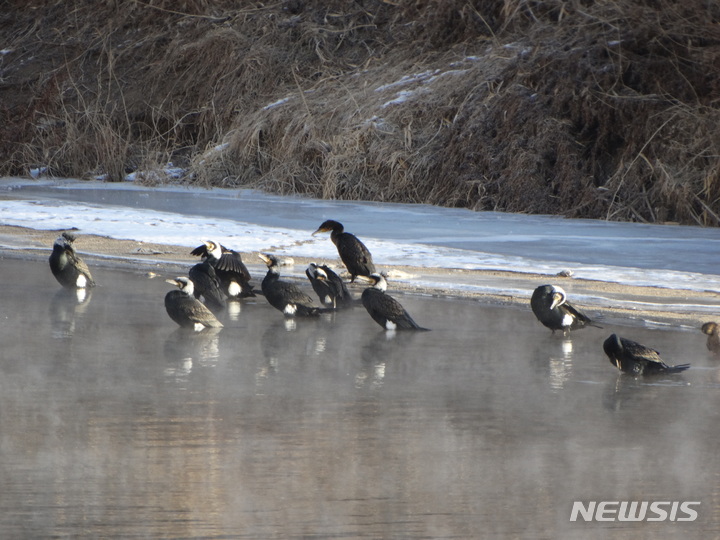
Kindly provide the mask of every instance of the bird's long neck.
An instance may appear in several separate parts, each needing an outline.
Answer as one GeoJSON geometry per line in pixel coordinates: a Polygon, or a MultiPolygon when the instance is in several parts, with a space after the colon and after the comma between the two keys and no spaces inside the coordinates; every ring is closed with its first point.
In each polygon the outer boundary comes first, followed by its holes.
{"type": "Polygon", "coordinates": [[[341,227],[336,227],[336,228],[332,230],[330,237],[331,237],[331,241],[337,246],[341,235],[343,234],[343,228],[341,227]]]}
{"type": "Polygon", "coordinates": [[[72,247],[66,244],[59,243],[55,242],[53,246],[53,251],[57,258],[58,263],[61,267],[66,265],[68,261],[68,252],[72,254],[72,247]]]}
{"type": "Polygon", "coordinates": [[[280,274],[278,267],[274,265],[269,267],[268,266],[268,270],[263,280],[263,284],[273,282],[279,280],[280,274]]]}

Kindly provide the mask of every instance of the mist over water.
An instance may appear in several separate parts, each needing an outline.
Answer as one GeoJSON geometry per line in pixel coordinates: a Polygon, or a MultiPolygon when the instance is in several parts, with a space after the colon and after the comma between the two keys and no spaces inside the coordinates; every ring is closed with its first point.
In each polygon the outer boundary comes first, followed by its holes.
{"type": "Polygon", "coordinates": [[[428,332],[385,334],[361,307],[310,320],[287,321],[261,297],[221,316],[226,328],[214,333],[181,332],[165,313],[162,299],[171,286],[140,272],[93,270],[98,285],[84,302],[61,290],[44,262],[1,259],[0,276],[6,285],[0,311],[0,536],[7,538],[74,537],[207,538],[492,538],[709,537],[718,530],[720,364],[708,355],[702,333],[608,325],[582,330],[565,339],[540,326],[528,309],[489,307],[474,301],[394,294],[428,332]],[[701,501],[696,522],[569,523],[572,502],[578,500],[701,501]],[[669,363],[691,362],[694,366],[681,376],[641,380],[619,375],[602,353],[602,342],[612,331],[658,349],[669,363]]]}

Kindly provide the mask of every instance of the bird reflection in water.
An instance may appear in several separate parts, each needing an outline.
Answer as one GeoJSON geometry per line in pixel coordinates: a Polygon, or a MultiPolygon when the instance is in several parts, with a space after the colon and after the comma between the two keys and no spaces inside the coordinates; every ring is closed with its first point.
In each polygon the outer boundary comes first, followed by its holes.
{"type": "Polygon", "coordinates": [[[572,340],[565,338],[560,343],[560,349],[561,355],[550,357],[549,362],[549,383],[554,392],[560,391],[571,377],[573,368],[572,362],[573,358],[573,345],[572,340]]]}
{"type": "Polygon", "coordinates": [[[181,359],[173,365],[165,368],[164,373],[167,378],[174,381],[176,383],[183,383],[187,381],[192,371],[193,365],[193,361],[191,357],[187,357],[181,359]]]}
{"type": "Polygon", "coordinates": [[[283,322],[284,329],[288,332],[291,332],[296,331],[297,327],[297,323],[295,319],[284,319],[283,322]]]}
{"type": "Polygon", "coordinates": [[[645,407],[654,407],[654,404],[648,402],[655,394],[651,386],[647,384],[641,379],[619,375],[605,387],[602,396],[602,402],[605,409],[617,412],[623,410],[644,410],[645,407]]]}
{"type": "Polygon", "coordinates": [[[51,301],[49,310],[52,324],[52,336],[57,339],[66,339],[72,337],[75,331],[77,319],[82,317],[86,311],[92,297],[92,293],[91,289],[79,288],[77,289],[61,289],[54,295],[51,301]]]}
{"type": "Polygon", "coordinates": [[[392,353],[399,348],[403,348],[402,343],[412,338],[412,333],[406,333],[386,332],[383,339],[374,340],[361,348],[361,354],[362,363],[354,378],[356,389],[367,388],[373,390],[381,388],[385,382],[387,363],[392,357],[392,353]]]}
{"type": "Polygon", "coordinates": [[[263,355],[263,363],[258,369],[255,376],[256,385],[260,386],[270,377],[277,374],[281,360],[292,360],[296,354],[293,347],[292,340],[285,335],[291,333],[296,333],[298,328],[296,319],[292,318],[286,318],[275,322],[266,329],[261,337],[260,343],[263,355]]]}
{"type": "Polygon", "coordinates": [[[312,349],[311,351],[313,355],[320,355],[325,352],[327,345],[327,341],[325,337],[317,337],[312,344],[312,349]]]}
{"type": "Polygon", "coordinates": [[[556,393],[563,390],[572,377],[573,371],[574,348],[572,339],[568,336],[558,339],[549,334],[545,337],[536,341],[537,346],[531,359],[531,365],[533,369],[542,375],[542,379],[548,383],[552,392],[556,393]]]}
{"type": "Polygon", "coordinates": [[[226,308],[227,318],[231,321],[238,321],[242,310],[242,302],[235,300],[227,301],[226,308]]]}
{"type": "Polygon", "coordinates": [[[386,365],[385,361],[377,361],[370,364],[364,365],[362,369],[355,374],[355,387],[358,389],[364,388],[377,389],[381,388],[384,382],[386,365]]]}
{"type": "Polygon", "coordinates": [[[636,411],[653,410],[659,407],[666,407],[665,396],[662,392],[658,392],[658,387],[680,387],[687,386],[691,384],[678,376],[646,378],[629,377],[625,374],[619,373],[604,389],[602,396],[603,407],[610,411],[618,412],[624,410],[632,412],[636,411]]]}
{"type": "Polygon", "coordinates": [[[190,332],[182,328],[178,328],[168,336],[164,346],[164,354],[170,365],[165,368],[165,373],[169,378],[177,380],[186,380],[195,367],[212,367],[216,365],[220,355],[219,337],[221,329],[217,328],[208,329],[202,332],[190,332]]]}

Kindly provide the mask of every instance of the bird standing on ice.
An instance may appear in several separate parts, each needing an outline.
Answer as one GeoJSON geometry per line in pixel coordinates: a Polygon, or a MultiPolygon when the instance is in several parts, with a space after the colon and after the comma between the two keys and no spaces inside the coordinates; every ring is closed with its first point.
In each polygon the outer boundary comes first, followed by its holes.
{"type": "Polygon", "coordinates": [[[358,275],[367,277],[376,272],[371,253],[367,248],[357,237],[350,233],[344,232],[344,228],[342,224],[333,220],[325,220],[316,231],[312,233],[313,236],[319,233],[331,231],[331,240],[336,246],[339,255],[351,277],[352,283],[358,275]]]}

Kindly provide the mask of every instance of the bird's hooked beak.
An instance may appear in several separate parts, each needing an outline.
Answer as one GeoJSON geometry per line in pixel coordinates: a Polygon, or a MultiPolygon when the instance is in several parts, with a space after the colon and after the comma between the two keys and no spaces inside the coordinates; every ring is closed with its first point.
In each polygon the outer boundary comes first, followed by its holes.
{"type": "Polygon", "coordinates": [[[328,276],[324,270],[316,266],[315,269],[316,269],[315,274],[316,279],[324,280],[328,280],[328,276]]]}
{"type": "Polygon", "coordinates": [[[355,279],[360,279],[367,283],[372,287],[385,292],[387,288],[387,283],[382,279],[377,278],[370,276],[357,275],[355,279]]]}
{"type": "Polygon", "coordinates": [[[320,233],[328,232],[331,229],[319,227],[316,231],[311,234],[311,236],[314,236],[320,233]]]}
{"type": "Polygon", "coordinates": [[[260,253],[258,255],[259,257],[266,265],[270,265],[272,261],[271,260],[266,254],[260,253]]]}
{"type": "Polygon", "coordinates": [[[179,286],[180,284],[175,277],[171,279],[166,279],[165,282],[175,286],[179,286]]]}
{"type": "Polygon", "coordinates": [[[553,301],[550,307],[551,310],[565,302],[565,295],[559,292],[556,292],[552,294],[553,301]]]}

